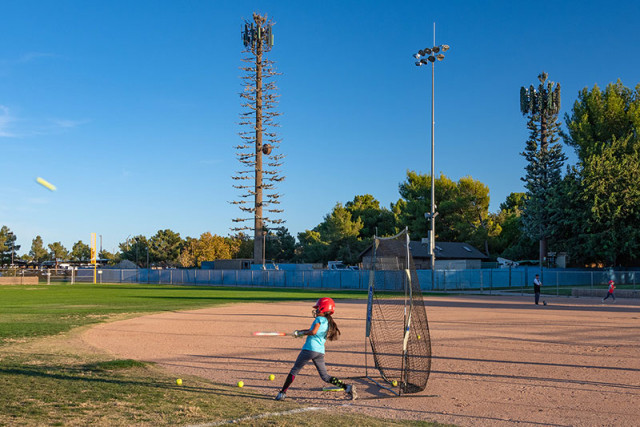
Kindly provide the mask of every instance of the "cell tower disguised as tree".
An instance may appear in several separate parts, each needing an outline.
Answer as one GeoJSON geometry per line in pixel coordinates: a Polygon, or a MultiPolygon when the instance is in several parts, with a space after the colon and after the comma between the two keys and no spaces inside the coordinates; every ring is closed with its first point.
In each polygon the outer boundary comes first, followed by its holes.
{"type": "Polygon", "coordinates": [[[523,222],[526,234],[540,242],[539,253],[541,268],[543,260],[547,255],[547,242],[550,232],[550,206],[548,202],[554,187],[561,181],[561,169],[566,158],[558,141],[559,137],[560,125],[558,118],[560,107],[560,85],[547,80],[548,74],[544,72],[538,76],[540,83],[537,89],[532,85],[528,88],[521,87],[520,96],[522,114],[528,117],[527,126],[530,132],[523,155],[528,162],[525,177],[521,178],[525,183],[527,194],[523,215],[523,222]]]}
{"type": "Polygon", "coordinates": [[[276,192],[275,184],[285,179],[280,173],[283,155],[278,153],[281,140],[276,137],[275,128],[279,125],[273,120],[281,114],[274,110],[277,103],[276,85],[271,79],[280,73],[275,72],[274,62],[263,57],[272,49],[274,39],[272,29],[273,23],[264,16],[254,13],[252,21],[245,21],[242,33],[242,40],[245,48],[243,61],[247,64],[240,69],[244,71],[242,78],[244,89],[240,95],[243,101],[240,125],[246,127],[239,134],[243,142],[236,146],[237,156],[244,169],[238,172],[232,178],[241,182],[233,187],[241,190],[240,199],[231,203],[239,205],[243,213],[253,213],[253,217],[236,218],[232,220],[240,225],[233,231],[254,230],[254,263],[264,263],[264,247],[267,224],[280,224],[285,221],[271,216],[282,212],[277,206],[281,195],[276,192]],[[253,220],[253,226],[242,224],[253,220]],[[254,181],[252,185],[247,181],[254,181]]]}

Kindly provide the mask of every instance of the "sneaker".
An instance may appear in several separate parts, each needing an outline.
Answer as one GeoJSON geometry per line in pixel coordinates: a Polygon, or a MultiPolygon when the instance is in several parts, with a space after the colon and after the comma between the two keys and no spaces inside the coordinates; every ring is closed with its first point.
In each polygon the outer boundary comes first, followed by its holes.
{"type": "Polygon", "coordinates": [[[357,395],[355,386],[353,385],[348,385],[345,391],[350,397],[351,400],[355,400],[357,399],[357,395]]]}
{"type": "Polygon", "coordinates": [[[286,398],[286,394],[283,392],[279,392],[275,398],[275,400],[280,401],[285,399],[286,398]]]}

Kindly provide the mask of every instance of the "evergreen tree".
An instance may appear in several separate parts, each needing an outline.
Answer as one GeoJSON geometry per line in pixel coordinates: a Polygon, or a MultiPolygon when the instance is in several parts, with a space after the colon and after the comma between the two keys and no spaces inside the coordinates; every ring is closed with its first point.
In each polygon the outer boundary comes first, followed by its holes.
{"type": "Polygon", "coordinates": [[[525,204],[526,197],[525,193],[510,193],[504,202],[500,204],[500,211],[496,216],[495,221],[499,224],[501,229],[500,233],[493,241],[494,247],[494,251],[502,257],[515,261],[527,259],[531,259],[537,256],[537,242],[528,237],[523,231],[522,218],[522,214],[525,204]]]}
{"type": "Polygon", "coordinates": [[[168,229],[163,230],[158,230],[156,234],[149,239],[149,250],[150,262],[155,265],[168,266],[173,266],[177,265],[180,252],[180,248],[182,241],[180,234],[168,229]]]}
{"type": "Polygon", "coordinates": [[[391,236],[397,233],[394,214],[388,209],[380,206],[380,202],[368,193],[364,195],[359,195],[354,197],[353,201],[347,202],[345,206],[347,210],[351,213],[353,220],[361,220],[364,226],[360,231],[359,238],[370,240],[375,234],[379,236],[391,236]]]}
{"type": "Polygon", "coordinates": [[[540,83],[536,90],[532,84],[529,88],[521,87],[521,113],[528,117],[527,126],[529,130],[529,138],[522,154],[527,161],[525,177],[521,178],[527,191],[522,219],[524,229],[526,234],[533,239],[539,240],[539,258],[541,267],[544,259],[547,255],[547,241],[554,225],[550,222],[552,214],[550,204],[552,193],[561,180],[561,170],[566,158],[559,143],[560,124],[558,118],[560,107],[560,85],[547,80],[548,74],[544,72],[538,76],[540,83]]]}
{"type": "Polygon", "coordinates": [[[32,241],[31,248],[29,254],[33,261],[40,263],[49,259],[49,252],[45,249],[42,237],[38,234],[32,241]]]}
{"type": "Polygon", "coordinates": [[[228,238],[233,258],[248,259],[253,257],[254,246],[253,239],[247,233],[239,232],[234,235],[232,235],[228,238]]]}
{"type": "Polygon", "coordinates": [[[123,260],[128,260],[135,263],[139,267],[146,266],[146,260],[147,252],[149,249],[149,242],[146,237],[142,235],[138,235],[127,239],[127,241],[119,244],[119,246],[121,253],[120,258],[123,260]]]}
{"type": "MultiPolygon", "coordinates": [[[[495,222],[495,217],[489,214],[489,190],[486,185],[468,176],[455,182],[442,174],[435,182],[435,198],[438,214],[436,222],[436,240],[441,241],[467,242],[489,253],[491,242],[500,232],[500,225],[495,222]]],[[[398,229],[408,226],[410,234],[414,240],[427,236],[428,222],[424,214],[430,210],[430,195],[431,189],[430,176],[408,171],[406,181],[399,185],[400,200],[392,205],[392,209],[397,218],[398,229]]]]}
{"type": "Polygon", "coordinates": [[[0,265],[11,265],[18,257],[15,252],[20,249],[21,245],[16,245],[17,236],[6,226],[2,226],[0,229],[0,265]]]}
{"type": "Polygon", "coordinates": [[[289,232],[287,228],[283,227],[279,227],[273,230],[267,230],[266,243],[266,254],[265,256],[267,260],[272,260],[276,262],[292,262],[295,257],[295,239],[289,232]]]}
{"type": "Polygon", "coordinates": [[[91,250],[90,246],[84,243],[80,240],[73,245],[72,250],[70,254],[70,259],[74,261],[83,261],[88,262],[91,258],[91,250]]]}
{"type": "Polygon", "coordinates": [[[603,92],[597,85],[590,90],[584,87],[570,112],[565,116],[569,133],[563,134],[565,143],[574,148],[579,159],[577,165],[569,170],[563,181],[554,211],[559,227],[558,239],[564,242],[573,262],[581,264],[612,265],[636,265],[640,258],[640,233],[637,225],[640,221],[640,84],[633,90],[625,88],[619,80],[614,84],[609,84],[603,92]]]}
{"type": "Polygon", "coordinates": [[[6,226],[2,226],[0,229],[0,265],[11,265],[19,256],[15,253],[20,249],[21,245],[16,245],[17,236],[6,226]]]}
{"type": "Polygon", "coordinates": [[[49,244],[48,247],[51,253],[51,257],[56,263],[56,267],[57,269],[58,262],[67,260],[69,256],[69,252],[64,246],[60,241],[49,244]]]}
{"type": "Polygon", "coordinates": [[[354,220],[350,211],[341,204],[337,203],[330,214],[327,214],[322,222],[312,230],[307,230],[297,235],[300,245],[298,249],[298,257],[305,262],[325,263],[331,260],[340,260],[348,264],[354,264],[359,261],[358,255],[367,245],[369,241],[360,239],[359,236],[364,224],[360,218],[354,220]]]}

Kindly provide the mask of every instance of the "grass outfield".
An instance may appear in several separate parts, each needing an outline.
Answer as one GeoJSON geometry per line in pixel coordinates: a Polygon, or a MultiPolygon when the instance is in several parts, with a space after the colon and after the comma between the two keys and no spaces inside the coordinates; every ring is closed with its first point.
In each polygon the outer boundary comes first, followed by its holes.
{"type": "MultiPolygon", "coordinates": [[[[240,425],[324,425],[336,423],[335,415],[328,410],[297,412],[304,407],[293,402],[276,402],[270,398],[237,388],[211,383],[199,378],[184,378],[183,386],[177,386],[173,377],[154,365],[130,360],[118,360],[83,347],[74,336],[87,325],[152,312],[193,309],[220,304],[244,302],[271,302],[291,300],[313,300],[327,294],[316,291],[169,286],[165,285],[54,284],[33,286],[0,286],[0,425],[131,425],[206,424],[246,418],[240,425]]],[[[350,414],[340,414],[340,424],[380,426],[387,425],[434,425],[429,423],[388,420],[350,414]]],[[[366,298],[366,291],[330,291],[333,298],[366,298]]]]}

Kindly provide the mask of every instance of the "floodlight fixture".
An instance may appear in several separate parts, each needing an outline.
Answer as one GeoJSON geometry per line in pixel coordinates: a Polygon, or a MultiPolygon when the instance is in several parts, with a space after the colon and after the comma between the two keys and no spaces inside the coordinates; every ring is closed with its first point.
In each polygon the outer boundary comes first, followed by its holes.
{"type": "Polygon", "coordinates": [[[432,52],[437,54],[438,52],[439,54],[440,48],[437,46],[433,47],[431,50],[432,52]]]}
{"type": "Polygon", "coordinates": [[[420,59],[421,55],[420,53],[417,53],[412,56],[416,59],[420,59]]]}
{"type": "Polygon", "coordinates": [[[417,66],[421,66],[422,64],[422,62],[420,61],[416,61],[415,64],[417,66]]]}
{"type": "Polygon", "coordinates": [[[442,61],[445,57],[443,54],[438,54],[436,57],[438,61],[442,61]]]}
{"type": "Polygon", "coordinates": [[[419,61],[423,64],[427,64],[429,63],[428,58],[423,58],[419,61]]]}
{"type": "Polygon", "coordinates": [[[436,58],[432,55],[431,54],[428,58],[429,61],[433,63],[434,61],[435,63],[436,58]]]}
{"type": "Polygon", "coordinates": [[[446,45],[442,45],[440,46],[442,51],[442,52],[446,52],[450,47],[451,46],[444,44],[446,45]]]}

